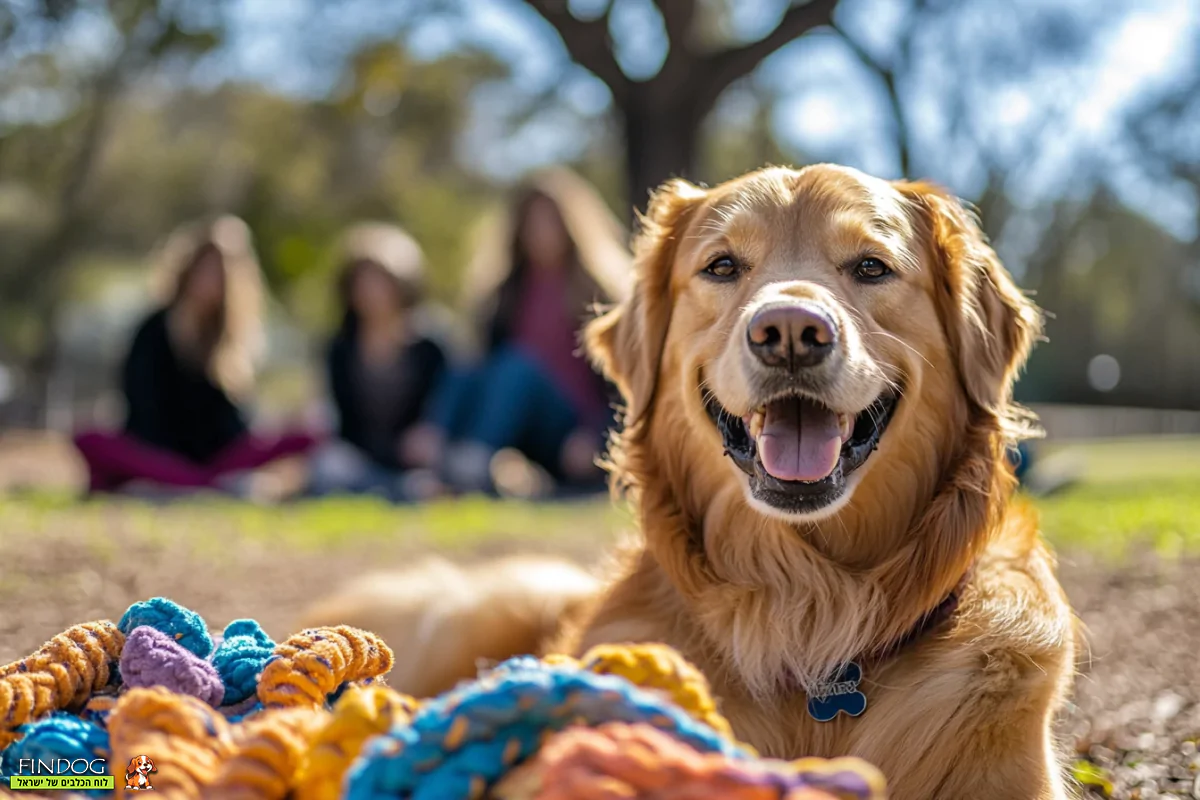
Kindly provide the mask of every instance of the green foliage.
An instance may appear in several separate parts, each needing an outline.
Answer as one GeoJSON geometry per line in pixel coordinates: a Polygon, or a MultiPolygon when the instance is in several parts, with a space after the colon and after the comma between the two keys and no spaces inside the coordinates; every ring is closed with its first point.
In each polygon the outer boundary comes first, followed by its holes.
{"type": "MultiPolygon", "coordinates": [[[[56,306],[70,297],[69,271],[84,254],[103,253],[137,263],[176,225],[219,208],[242,215],[252,225],[269,285],[308,329],[322,330],[334,321],[329,286],[335,267],[332,246],[343,227],[365,218],[396,222],[409,229],[426,248],[434,293],[447,300],[455,295],[460,268],[469,259],[470,232],[482,211],[500,196],[496,186],[462,169],[455,147],[468,116],[473,88],[507,74],[497,60],[478,53],[458,53],[430,62],[415,60],[400,46],[389,42],[370,46],[349,60],[332,96],[318,101],[279,95],[254,85],[222,85],[206,91],[180,87],[165,93],[124,92],[107,101],[108,131],[73,204],[71,231],[63,231],[63,191],[77,168],[72,150],[97,110],[83,101],[60,118],[19,124],[0,138],[0,235],[13,245],[0,259],[0,293],[15,306],[0,314],[0,351],[31,355],[45,339],[47,316],[41,296],[56,306]],[[46,272],[40,248],[68,232],[71,240],[56,254],[64,268],[46,272]]],[[[194,56],[218,43],[212,30],[189,31],[172,22],[155,36],[156,47],[142,52],[143,58],[194,56]]],[[[23,67],[39,69],[44,81],[61,86],[83,77],[56,73],[41,61],[59,62],[57,52],[33,55],[23,67]]],[[[123,29],[154,3],[142,2],[120,6],[123,29]]]]}

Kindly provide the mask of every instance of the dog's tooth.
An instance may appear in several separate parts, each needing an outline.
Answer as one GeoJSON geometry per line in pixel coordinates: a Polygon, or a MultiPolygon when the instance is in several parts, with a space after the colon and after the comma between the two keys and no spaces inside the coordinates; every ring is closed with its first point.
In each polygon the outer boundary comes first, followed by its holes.
{"type": "Polygon", "coordinates": [[[840,432],[840,436],[843,442],[847,441],[851,436],[853,428],[853,421],[852,416],[844,413],[838,415],[838,419],[840,432]]]}
{"type": "Polygon", "coordinates": [[[748,427],[748,431],[752,440],[757,441],[762,431],[764,425],[765,415],[761,410],[755,410],[750,416],[748,427]]]}

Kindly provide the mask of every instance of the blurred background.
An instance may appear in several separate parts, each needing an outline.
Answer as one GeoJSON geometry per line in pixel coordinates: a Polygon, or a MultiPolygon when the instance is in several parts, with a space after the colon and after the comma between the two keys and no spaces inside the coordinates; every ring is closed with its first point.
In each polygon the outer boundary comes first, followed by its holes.
{"type": "Polygon", "coordinates": [[[0,6],[0,426],[68,430],[121,416],[112,378],[128,337],[146,304],[146,254],[176,225],[217,210],[242,216],[252,229],[270,291],[271,347],[256,412],[268,417],[301,413],[313,399],[312,349],[337,322],[331,301],[332,241],[345,226],[364,218],[397,221],[425,248],[433,295],[454,304],[479,218],[528,170],[551,164],[570,164],[593,183],[625,223],[655,184],[673,174],[713,183],[766,163],[842,162],[884,177],[931,177],[978,205],[986,229],[1013,274],[1053,316],[1019,392],[1025,402],[1154,410],[1046,414],[1051,433],[1200,433],[1200,370],[1200,8],[1186,0],[972,0],[813,0],[804,4],[757,0],[6,0],[0,6]]]}

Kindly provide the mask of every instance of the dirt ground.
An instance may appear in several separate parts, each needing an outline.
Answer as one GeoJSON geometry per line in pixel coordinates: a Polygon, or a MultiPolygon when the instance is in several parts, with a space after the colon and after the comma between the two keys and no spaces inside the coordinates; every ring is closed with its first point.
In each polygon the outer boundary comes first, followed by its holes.
{"type": "MultiPolygon", "coordinates": [[[[1193,579],[1200,562],[1186,560],[1165,564],[1149,556],[1115,565],[1068,553],[1062,556],[1061,577],[1088,631],[1090,652],[1082,662],[1075,697],[1059,721],[1060,740],[1071,756],[1074,774],[1085,777],[1091,772],[1081,762],[1091,762],[1103,771],[1092,795],[1120,798],[1200,797],[1200,760],[1195,741],[1200,732],[1200,671],[1195,667],[1200,649],[1200,583],[1193,579]]],[[[73,623],[118,615],[131,601],[164,594],[201,612],[214,628],[244,615],[258,618],[275,637],[288,634],[305,604],[330,587],[365,570],[411,562],[415,548],[402,542],[310,552],[282,551],[264,543],[196,548],[193,535],[172,536],[170,530],[149,538],[123,515],[96,522],[106,535],[58,537],[53,531],[27,531],[23,547],[7,546],[0,592],[0,664],[30,651],[47,638],[73,623]]],[[[597,557],[602,544],[564,541],[545,545],[586,562],[597,557]]],[[[460,557],[483,557],[510,549],[513,544],[500,541],[467,552],[460,557]]]]}

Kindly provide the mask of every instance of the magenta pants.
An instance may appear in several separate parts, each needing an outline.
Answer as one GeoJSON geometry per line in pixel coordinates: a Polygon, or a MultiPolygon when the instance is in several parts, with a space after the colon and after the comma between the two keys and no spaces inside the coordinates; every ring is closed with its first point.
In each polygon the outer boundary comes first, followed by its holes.
{"type": "Polygon", "coordinates": [[[317,443],[318,439],[308,433],[292,432],[276,436],[245,435],[221,451],[208,463],[200,464],[167,450],[154,446],[123,432],[85,432],[76,436],[74,442],[88,466],[90,491],[114,491],[130,481],[144,480],[168,486],[187,488],[213,488],[220,477],[237,472],[256,469],[278,459],[305,453],[317,443]]]}

